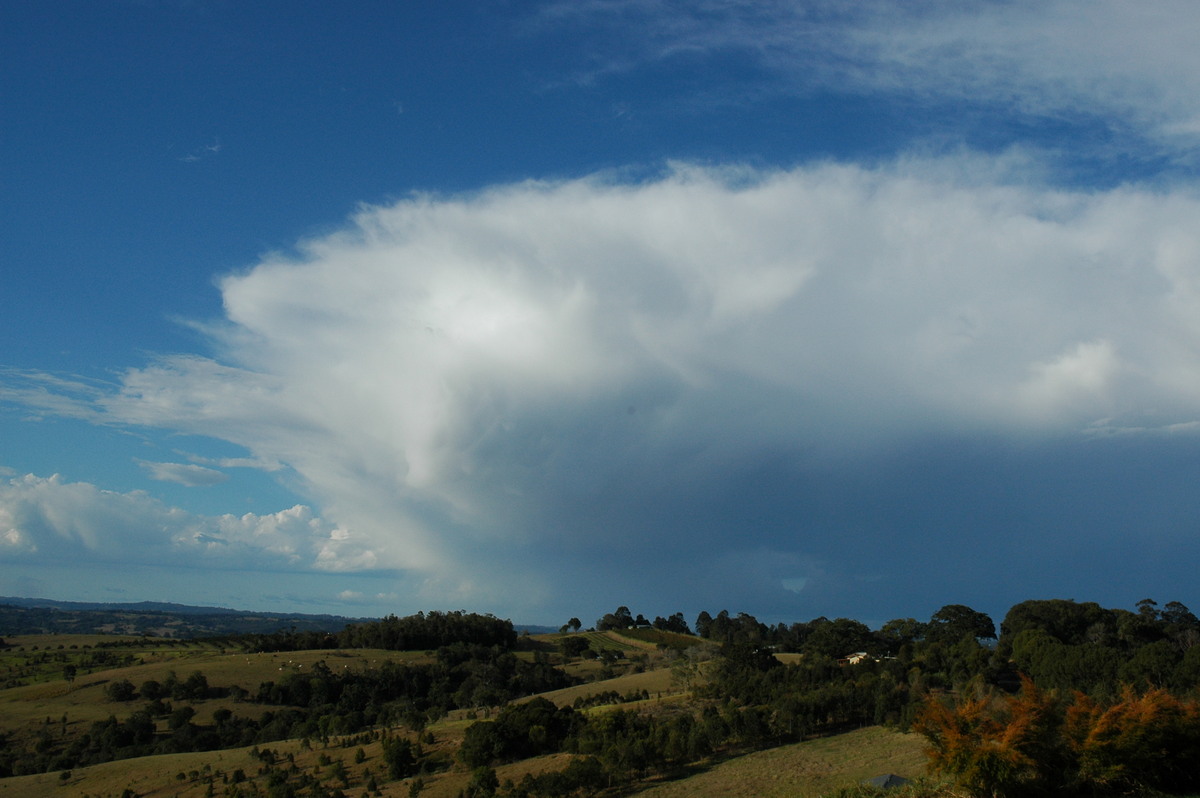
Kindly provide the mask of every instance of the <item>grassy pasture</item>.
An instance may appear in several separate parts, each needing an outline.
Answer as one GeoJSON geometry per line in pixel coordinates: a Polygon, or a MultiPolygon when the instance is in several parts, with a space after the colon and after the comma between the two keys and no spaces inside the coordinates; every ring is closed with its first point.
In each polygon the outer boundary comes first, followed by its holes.
{"type": "MultiPolygon", "coordinates": [[[[172,671],[180,681],[199,670],[212,687],[240,686],[250,691],[289,672],[303,672],[322,660],[333,671],[377,666],[388,660],[414,662],[430,661],[426,652],[335,650],[257,654],[238,653],[215,645],[177,643],[172,646],[151,639],[123,651],[133,652],[139,664],[79,675],[73,683],[57,678],[0,691],[0,732],[31,733],[68,716],[68,734],[82,733],[94,722],[112,714],[122,718],[145,704],[141,698],[123,704],[107,700],[103,690],[112,680],[127,679],[137,687],[149,679],[165,682],[172,671]]],[[[655,785],[647,794],[654,796],[714,795],[749,796],[817,795],[889,771],[912,777],[924,771],[920,739],[879,729],[865,729],[848,735],[765,751],[721,762],[686,779],[655,785]]],[[[0,797],[32,795],[92,796],[119,795],[128,786],[142,796],[203,797],[211,781],[220,796],[235,771],[241,770],[247,779],[265,786],[262,762],[243,749],[139,758],[77,769],[64,778],[60,772],[0,779],[0,797]]],[[[559,706],[572,705],[576,698],[612,691],[622,696],[646,691],[651,699],[620,706],[653,710],[659,704],[688,700],[688,694],[673,678],[669,664],[674,654],[660,650],[658,641],[629,638],[624,632],[584,633],[596,648],[623,651],[628,667],[651,667],[642,673],[631,673],[543,694],[559,706]]],[[[289,754],[297,767],[352,795],[362,795],[373,772],[383,796],[408,796],[411,780],[386,781],[380,741],[334,739],[327,748],[314,741],[311,748],[296,740],[263,744],[286,758],[289,754]],[[346,787],[332,779],[338,761],[348,774],[346,787]],[[366,759],[360,763],[353,761],[360,746],[366,759]]],[[[423,798],[453,798],[469,783],[470,772],[454,761],[454,753],[470,723],[494,716],[494,712],[457,710],[429,727],[435,742],[424,746],[445,761],[449,769],[424,777],[423,798]]],[[[559,754],[497,767],[501,781],[565,767],[570,755],[559,754]]],[[[240,716],[253,716],[268,708],[222,698],[193,703],[197,723],[209,723],[215,710],[226,706],[240,716]]],[[[71,642],[52,642],[52,650],[84,650],[82,638],[71,642]]],[[[598,673],[602,666],[597,660],[570,664],[598,673]]],[[[27,654],[34,644],[45,650],[45,637],[23,643],[27,654]]]]}
{"type": "Polygon", "coordinates": [[[630,693],[646,690],[653,699],[660,694],[664,696],[682,693],[682,689],[673,683],[670,669],[661,669],[619,676],[607,680],[591,682],[541,694],[541,696],[553,702],[558,706],[571,706],[576,699],[611,691],[623,696],[630,693]]]}
{"type": "Polygon", "coordinates": [[[43,634],[41,635],[12,635],[3,637],[10,649],[41,650],[57,650],[61,647],[69,649],[73,646],[80,649],[86,646],[93,647],[104,644],[135,642],[145,640],[150,644],[153,640],[134,636],[98,634],[43,634]]]}
{"type": "MultiPolygon", "coordinates": [[[[253,747],[215,751],[153,756],[111,762],[71,771],[65,780],[60,772],[0,779],[0,798],[49,795],[64,796],[117,796],[130,787],[142,798],[199,798],[207,793],[209,779],[213,782],[215,794],[221,795],[239,769],[248,781],[265,787],[262,761],[252,755],[253,747]]],[[[386,780],[381,742],[369,742],[360,745],[349,740],[332,742],[329,747],[306,747],[298,740],[266,743],[258,747],[274,751],[281,767],[290,767],[289,755],[299,771],[313,774],[329,786],[342,788],[348,795],[358,795],[365,791],[369,771],[375,775],[382,796],[408,796],[411,780],[391,781],[386,780]],[[348,774],[348,786],[334,779],[331,765],[339,761],[348,774]],[[363,748],[365,759],[360,764],[355,761],[358,748],[363,748]]],[[[426,798],[452,798],[469,782],[470,774],[462,767],[452,767],[447,771],[423,777],[428,788],[421,793],[426,798]]],[[[442,726],[431,727],[437,737],[437,743],[424,745],[426,752],[437,752],[448,762],[452,761],[453,751],[462,737],[442,726]]]]}
{"type": "Polygon", "coordinates": [[[613,632],[593,632],[581,632],[575,635],[565,635],[569,636],[578,636],[586,638],[592,650],[599,652],[606,650],[618,651],[623,653],[653,650],[653,646],[648,647],[638,641],[620,636],[613,632]]]}
{"type": "MultiPolygon", "coordinates": [[[[242,770],[248,780],[265,786],[261,760],[251,755],[252,747],[217,751],[155,756],[112,762],[72,771],[65,780],[60,772],[0,779],[0,798],[49,795],[67,796],[118,796],[125,788],[133,788],[141,798],[199,798],[206,793],[210,776],[217,795],[221,795],[234,771],[242,770]]],[[[275,752],[285,766],[289,754],[301,771],[315,774],[329,785],[341,788],[349,795],[361,795],[368,782],[367,770],[375,775],[381,795],[390,798],[408,795],[412,780],[388,781],[384,776],[381,742],[357,743],[351,738],[335,738],[327,748],[316,743],[306,749],[298,740],[271,742],[258,747],[275,752]],[[331,764],[340,761],[348,774],[348,788],[332,778],[331,764]],[[355,762],[357,748],[362,748],[366,757],[362,763],[355,762]]],[[[445,771],[423,776],[422,798],[455,798],[471,779],[470,771],[452,760],[467,726],[476,721],[457,711],[453,716],[428,727],[436,742],[422,745],[427,753],[434,752],[451,766],[445,771]]],[[[527,773],[536,774],[565,767],[571,755],[557,754],[496,767],[499,778],[518,781],[527,773]]]]}
{"type": "Polygon", "coordinates": [[[611,631],[607,633],[616,640],[628,643],[645,650],[656,650],[661,646],[678,652],[694,646],[701,645],[707,642],[702,639],[694,636],[650,628],[636,628],[617,631],[611,631]]]}
{"type": "Polygon", "coordinates": [[[815,798],[839,788],[853,786],[868,778],[890,773],[912,778],[925,775],[924,740],[917,734],[904,734],[879,727],[869,727],[837,736],[813,740],[752,753],[721,762],[713,767],[686,778],[653,786],[636,794],[650,798],[685,798],[699,795],[722,796],[736,798],[815,798]]]}
{"type": "MultiPolygon", "coordinates": [[[[414,663],[430,662],[434,658],[424,651],[334,650],[249,654],[210,644],[180,643],[171,646],[154,639],[129,638],[135,646],[115,650],[132,654],[137,664],[80,674],[70,683],[61,676],[62,662],[44,680],[0,691],[0,732],[12,733],[17,739],[47,727],[70,736],[86,732],[92,723],[114,715],[121,719],[146,704],[140,697],[128,702],[112,702],[105,694],[106,685],[125,678],[137,687],[149,679],[165,682],[172,671],[180,681],[197,671],[204,674],[211,688],[238,686],[254,692],[262,682],[276,680],[290,672],[302,673],[321,660],[333,671],[378,667],[386,661],[414,663]],[[64,716],[68,719],[64,731],[60,721],[64,716]]],[[[64,779],[59,772],[0,779],[0,796],[52,795],[71,796],[115,796],[132,787],[140,796],[204,796],[211,775],[217,794],[222,794],[230,774],[239,769],[251,780],[258,779],[262,763],[247,748],[127,759],[74,770],[64,779]]],[[[285,756],[290,753],[301,770],[320,773],[320,757],[342,761],[349,774],[353,794],[361,794],[366,783],[365,769],[373,768],[384,796],[408,795],[409,783],[384,781],[381,743],[362,744],[368,759],[360,764],[353,762],[356,745],[346,750],[337,745],[309,750],[296,740],[263,744],[285,756]]],[[[4,652],[19,657],[44,651],[85,652],[83,647],[116,640],[115,636],[58,635],[8,639],[16,645],[4,652]]],[[[430,727],[437,741],[425,751],[440,751],[449,763],[467,727],[475,720],[461,710],[430,727]]],[[[216,710],[226,706],[238,715],[254,717],[271,707],[216,697],[198,702],[171,701],[177,707],[187,705],[196,708],[195,723],[208,724],[216,710]]],[[[469,781],[469,774],[452,771],[426,778],[426,796],[455,795],[469,781]]]]}
{"type": "Polygon", "coordinates": [[[627,655],[631,653],[655,653],[665,648],[679,652],[690,647],[703,644],[707,642],[697,637],[648,628],[620,630],[565,632],[538,635],[529,637],[541,650],[558,651],[560,642],[567,637],[581,637],[587,640],[591,649],[596,652],[615,651],[627,655]]]}
{"type": "MultiPolygon", "coordinates": [[[[723,761],[688,778],[662,783],[638,793],[651,798],[681,798],[700,795],[739,798],[773,798],[818,796],[873,776],[891,772],[911,777],[925,772],[921,740],[914,735],[905,735],[878,728],[868,728],[838,736],[762,751],[723,761]]],[[[218,795],[224,792],[225,781],[235,770],[242,770],[248,779],[264,785],[260,761],[252,756],[249,749],[158,756],[103,764],[73,771],[65,781],[58,772],[0,780],[0,797],[44,795],[77,796],[119,795],[128,786],[144,798],[198,798],[204,795],[211,775],[218,795]]],[[[265,745],[284,758],[291,754],[299,770],[315,774],[331,786],[342,786],[332,778],[331,764],[340,761],[348,773],[347,795],[359,795],[365,790],[367,768],[375,774],[383,797],[407,796],[411,780],[392,782],[380,777],[384,769],[379,742],[306,749],[296,740],[265,745]],[[361,763],[355,763],[355,751],[361,746],[367,758],[361,763]]],[[[425,776],[422,798],[454,798],[470,779],[470,773],[459,764],[446,771],[425,776]]],[[[496,768],[500,780],[518,781],[526,774],[563,769],[571,756],[558,753],[496,768]]],[[[448,759],[467,721],[453,721],[430,726],[438,742],[425,750],[441,750],[448,759]]]]}
{"type": "MultiPolygon", "coordinates": [[[[152,640],[150,649],[129,649],[144,663],[79,675],[72,683],[59,678],[0,691],[0,731],[21,735],[36,732],[49,718],[57,724],[64,715],[68,720],[68,734],[82,733],[94,722],[113,716],[123,718],[146,703],[140,697],[128,702],[112,702],[105,696],[105,688],[110,682],[126,679],[136,687],[149,680],[164,682],[172,672],[182,681],[196,670],[204,674],[210,686],[215,688],[240,686],[253,694],[262,682],[277,680],[289,672],[302,672],[322,660],[333,671],[376,667],[389,660],[399,662],[428,662],[432,658],[423,652],[398,652],[368,649],[348,651],[334,650],[252,654],[223,652],[217,647],[196,645],[169,649],[168,655],[158,656],[152,640]]],[[[197,711],[195,723],[210,723],[215,710],[226,707],[239,716],[257,717],[264,711],[277,708],[224,698],[215,698],[197,702],[173,701],[174,706],[192,705],[197,711]]]]}

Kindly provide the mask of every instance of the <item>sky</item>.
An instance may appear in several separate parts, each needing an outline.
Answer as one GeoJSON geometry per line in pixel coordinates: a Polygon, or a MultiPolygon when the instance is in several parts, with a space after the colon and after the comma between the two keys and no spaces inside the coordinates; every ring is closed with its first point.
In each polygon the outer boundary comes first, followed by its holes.
{"type": "Polygon", "coordinates": [[[746,611],[769,623],[849,616],[874,625],[963,603],[995,617],[1024,599],[1065,598],[1130,609],[1145,597],[1197,606],[1195,564],[1200,558],[1200,66],[1195,2],[826,2],[611,0],[326,3],[315,0],[62,0],[0,6],[0,595],[83,601],[161,601],[360,617],[459,608],[541,625],[593,620],[621,605],[646,616],[746,611]]]}

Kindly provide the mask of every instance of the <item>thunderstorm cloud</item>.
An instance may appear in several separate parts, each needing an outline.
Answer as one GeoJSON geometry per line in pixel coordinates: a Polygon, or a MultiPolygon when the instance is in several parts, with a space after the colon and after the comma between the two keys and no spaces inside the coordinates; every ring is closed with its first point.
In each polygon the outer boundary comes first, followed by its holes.
{"type": "MultiPolygon", "coordinates": [[[[778,172],[677,166],[656,179],[632,183],[605,174],[575,181],[517,183],[466,196],[418,197],[360,209],[342,230],[306,241],[291,255],[276,254],[220,282],[227,318],[208,327],[217,357],[168,357],[125,373],[118,388],[87,400],[79,414],[220,438],[242,446],[258,461],[287,463],[335,531],[301,548],[261,547],[309,567],[411,568],[470,593],[553,582],[520,566],[529,551],[579,551],[605,538],[637,557],[649,557],[683,533],[716,550],[714,564],[790,594],[818,591],[831,528],[800,506],[756,527],[750,507],[725,520],[760,557],[726,550],[714,526],[739,498],[730,491],[762,469],[758,485],[815,484],[840,463],[877,463],[931,436],[977,439],[1000,433],[1038,439],[1189,434],[1200,403],[1200,240],[1187,221],[1200,213],[1200,201],[1184,191],[1050,189],[1026,178],[1018,158],[1009,171],[964,155],[939,161],[903,160],[875,169],[831,163],[778,172]],[[707,501],[719,505],[716,518],[695,519],[707,501]]],[[[159,477],[202,481],[212,469],[155,464],[159,477]]],[[[56,534],[91,547],[98,531],[59,525],[56,534]]],[[[883,546],[891,533],[875,529],[864,542],[883,546]]],[[[30,534],[9,532],[16,547],[30,534]]]]}

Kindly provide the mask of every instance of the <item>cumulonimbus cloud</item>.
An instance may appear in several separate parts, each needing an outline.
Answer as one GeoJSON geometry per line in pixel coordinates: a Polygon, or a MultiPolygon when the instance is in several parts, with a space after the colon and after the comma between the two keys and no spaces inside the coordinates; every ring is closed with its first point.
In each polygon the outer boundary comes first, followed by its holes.
{"type": "Polygon", "coordinates": [[[391,205],[360,208],[343,231],[306,241],[291,255],[273,255],[220,283],[228,318],[209,328],[217,357],[169,357],[125,374],[118,389],[88,399],[78,414],[217,437],[246,447],[257,461],[287,464],[338,531],[323,553],[304,554],[325,567],[389,567],[478,574],[476,559],[510,546],[561,544],[573,536],[571,522],[547,507],[589,506],[613,479],[636,480],[651,494],[657,481],[721,481],[728,466],[766,449],[867,457],[883,444],[929,433],[1009,430],[1037,436],[1127,428],[1189,430],[1200,393],[1200,239],[1193,229],[1200,202],[1188,191],[1063,191],[1024,181],[1020,158],[1007,165],[966,156],[957,159],[905,160],[874,169],[831,163],[773,172],[677,166],[656,180],[628,184],[612,176],[501,186],[469,196],[414,196],[391,205]]]}

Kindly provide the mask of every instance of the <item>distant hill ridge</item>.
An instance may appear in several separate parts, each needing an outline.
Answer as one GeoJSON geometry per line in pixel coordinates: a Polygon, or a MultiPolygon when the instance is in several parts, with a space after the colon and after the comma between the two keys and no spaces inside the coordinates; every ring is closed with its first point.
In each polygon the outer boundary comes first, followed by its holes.
{"type": "Polygon", "coordinates": [[[226,608],[194,606],[168,602],[77,602],[25,597],[0,597],[0,635],[101,633],[178,638],[213,637],[242,634],[269,634],[282,630],[339,632],[349,624],[373,619],[352,618],[325,614],[244,611],[226,608]]]}
{"type": "MultiPolygon", "coordinates": [[[[379,620],[373,617],[349,617],[336,615],[240,610],[218,607],[188,605],[170,602],[82,602],[23,597],[0,596],[0,636],[37,634],[98,633],[180,638],[211,637],[240,634],[270,634],[281,630],[341,632],[347,625],[379,620]]],[[[516,631],[534,634],[555,631],[550,627],[513,624],[516,631]]]]}
{"type": "Polygon", "coordinates": [[[321,618],[338,619],[351,623],[361,619],[325,614],[316,614],[252,611],[218,607],[188,605],[169,602],[78,602],[36,598],[0,596],[0,605],[35,608],[45,608],[69,611],[107,611],[169,613],[184,615],[229,615],[310,618],[321,618]]]}

